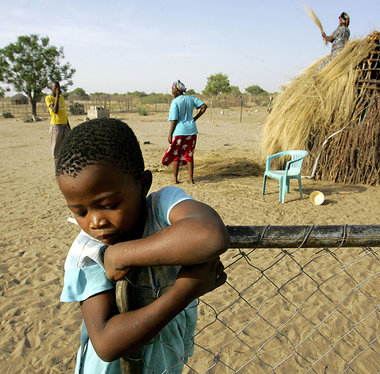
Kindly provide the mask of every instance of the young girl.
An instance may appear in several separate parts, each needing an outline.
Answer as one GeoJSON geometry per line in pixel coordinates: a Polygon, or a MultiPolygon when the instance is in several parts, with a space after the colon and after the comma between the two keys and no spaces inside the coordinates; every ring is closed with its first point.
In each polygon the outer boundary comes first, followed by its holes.
{"type": "Polygon", "coordinates": [[[81,338],[81,345],[77,357],[76,373],[120,373],[120,357],[136,356],[142,373],[181,373],[184,364],[192,353],[194,331],[197,317],[194,299],[224,284],[226,276],[218,256],[228,248],[228,235],[225,227],[216,212],[208,206],[194,200],[177,187],[166,187],[147,196],[152,180],[151,172],[144,170],[144,163],[138,142],[132,130],[123,122],[113,119],[100,119],[86,122],[73,129],[63,144],[56,165],[56,175],[59,186],[82,231],[75,240],[66,259],[64,283],[61,300],[65,302],[79,302],[84,319],[81,338]],[[132,287],[133,310],[123,313],[118,312],[115,300],[115,281],[126,275],[132,287]]]}
{"type": "Polygon", "coordinates": [[[198,131],[195,122],[199,117],[205,113],[208,106],[199,99],[192,96],[184,95],[186,89],[183,83],[178,80],[172,84],[172,92],[174,99],[171,104],[169,112],[170,129],[168,139],[170,145],[163,157],[162,164],[167,166],[173,161],[173,169],[174,183],[178,185],[178,171],[180,165],[188,164],[189,183],[194,184],[193,174],[194,166],[193,161],[193,157],[198,131]],[[194,118],[193,111],[194,107],[200,110],[194,118]]]}

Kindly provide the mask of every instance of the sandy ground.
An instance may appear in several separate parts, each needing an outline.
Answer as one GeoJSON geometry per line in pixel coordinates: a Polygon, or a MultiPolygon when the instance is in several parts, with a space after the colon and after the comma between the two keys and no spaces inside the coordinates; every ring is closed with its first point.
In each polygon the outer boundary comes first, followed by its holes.
{"type": "MultiPolygon", "coordinates": [[[[68,248],[78,232],[77,227],[65,221],[69,214],[55,181],[49,149],[48,120],[31,124],[16,119],[0,119],[1,177],[1,224],[2,230],[0,276],[0,311],[1,317],[0,358],[0,373],[60,373],[72,371],[79,340],[81,317],[78,305],[59,303],[59,297],[63,281],[63,265],[68,248]]],[[[263,168],[259,147],[262,130],[266,114],[265,108],[245,110],[241,123],[238,110],[224,110],[224,115],[215,109],[206,113],[198,122],[199,135],[195,159],[195,186],[187,183],[187,171],[184,167],[180,172],[181,187],[195,198],[214,207],[227,225],[340,225],[379,224],[380,202],[380,187],[339,185],[303,179],[304,198],[300,201],[297,183],[292,183],[284,205],[278,202],[278,181],[268,180],[266,196],[261,195],[263,168]],[[313,190],[321,190],[327,199],[322,206],[313,206],[307,197],[313,190]]],[[[134,130],[141,143],[146,165],[153,173],[152,191],[170,184],[172,180],[171,170],[159,164],[167,145],[168,124],[165,113],[146,116],[125,113],[117,116],[127,122],[134,130]]],[[[83,121],[84,116],[71,117],[71,124],[76,125],[83,121]]]]}

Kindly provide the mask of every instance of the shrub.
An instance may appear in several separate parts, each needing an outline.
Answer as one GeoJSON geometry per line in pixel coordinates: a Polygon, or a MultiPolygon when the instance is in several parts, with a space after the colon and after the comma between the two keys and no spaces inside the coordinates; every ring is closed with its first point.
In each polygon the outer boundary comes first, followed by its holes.
{"type": "Polygon", "coordinates": [[[84,105],[76,102],[76,103],[73,104],[69,106],[69,110],[72,115],[81,115],[85,114],[84,107],[84,105]]]}
{"type": "Polygon", "coordinates": [[[138,109],[138,113],[142,116],[147,116],[148,114],[148,113],[145,107],[139,107],[138,109]]]}

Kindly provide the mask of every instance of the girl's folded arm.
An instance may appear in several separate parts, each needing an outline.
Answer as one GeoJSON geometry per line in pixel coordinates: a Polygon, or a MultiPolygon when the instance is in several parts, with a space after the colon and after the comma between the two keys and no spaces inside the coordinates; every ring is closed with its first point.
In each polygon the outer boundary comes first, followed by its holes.
{"type": "Polygon", "coordinates": [[[83,301],[81,307],[88,333],[95,351],[103,361],[112,361],[118,359],[124,354],[133,352],[148,342],[168,323],[193,300],[222,285],[227,280],[222,263],[217,258],[204,264],[182,267],[173,286],[164,294],[150,304],[142,308],[129,312],[118,314],[113,290],[100,293],[83,301]]]}
{"type": "Polygon", "coordinates": [[[95,350],[98,356],[104,361],[110,362],[119,358],[124,354],[133,352],[145,344],[150,340],[173,318],[183,309],[187,306],[190,301],[186,299],[186,295],[182,295],[169,291],[154,302],[140,309],[120,314],[117,311],[113,289],[93,296],[81,303],[81,309],[90,339],[95,350]]]}
{"type": "Polygon", "coordinates": [[[118,279],[118,271],[128,267],[135,266],[176,265],[192,265],[207,262],[228,250],[229,238],[227,230],[220,217],[210,206],[194,200],[185,200],[176,205],[170,213],[169,218],[172,225],[161,231],[142,239],[119,243],[109,247],[105,253],[105,262],[108,279],[118,279]]]}

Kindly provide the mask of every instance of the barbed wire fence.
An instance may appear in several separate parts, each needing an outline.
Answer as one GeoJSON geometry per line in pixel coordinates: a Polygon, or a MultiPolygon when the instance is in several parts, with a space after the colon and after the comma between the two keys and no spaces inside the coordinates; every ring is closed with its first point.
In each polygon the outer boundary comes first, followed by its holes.
{"type": "Polygon", "coordinates": [[[194,338],[195,352],[185,367],[184,373],[364,373],[378,373],[380,369],[379,275],[380,271],[379,249],[380,243],[380,226],[347,226],[270,226],[262,227],[244,226],[228,227],[231,239],[231,248],[223,258],[228,279],[225,285],[200,299],[197,331],[194,338]]]}
{"type": "MultiPolygon", "coordinates": [[[[167,113],[172,99],[171,94],[167,97],[163,97],[156,101],[154,97],[143,97],[129,96],[116,98],[106,97],[100,97],[95,99],[87,100],[68,98],[66,100],[66,106],[69,115],[78,114],[72,111],[70,107],[76,104],[81,105],[85,115],[92,106],[97,106],[108,109],[112,113],[138,113],[140,108],[145,108],[148,113],[167,113]]],[[[245,96],[243,101],[242,97],[226,96],[220,95],[216,97],[202,97],[203,100],[208,103],[210,112],[217,110],[219,113],[221,109],[237,108],[244,107],[249,108],[252,106],[267,106],[269,102],[269,96],[265,95],[255,95],[245,96]]],[[[31,105],[26,102],[16,103],[14,99],[10,98],[0,98],[0,113],[10,113],[13,115],[31,115],[31,105]]],[[[36,106],[38,116],[49,116],[49,112],[43,98],[36,106]]]]}

